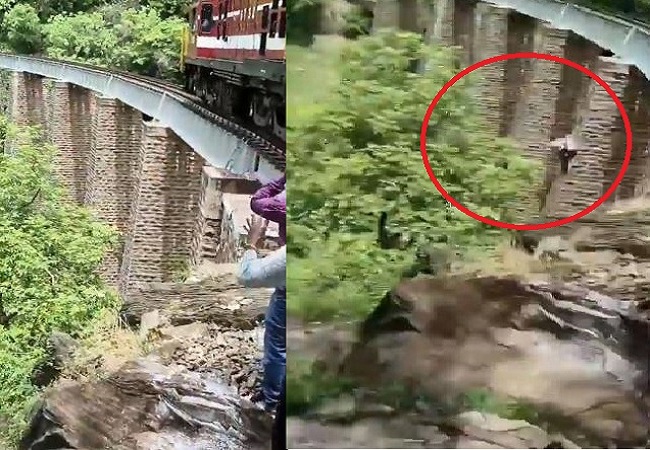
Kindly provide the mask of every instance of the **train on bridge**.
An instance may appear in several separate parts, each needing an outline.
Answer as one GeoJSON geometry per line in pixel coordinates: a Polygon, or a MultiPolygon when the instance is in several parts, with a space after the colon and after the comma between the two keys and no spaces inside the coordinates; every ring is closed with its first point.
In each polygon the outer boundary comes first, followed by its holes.
{"type": "Polygon", "coordinates": [[[189,23],[183,34],[182,53],[182,63],[185,79],[185,89],[203,100],[210,109],[218,113],[263,130],[284,142],[286,134],[285,114],[286,33],[287,23],[286,0],[197,0],[190,6],[189,23]]]}

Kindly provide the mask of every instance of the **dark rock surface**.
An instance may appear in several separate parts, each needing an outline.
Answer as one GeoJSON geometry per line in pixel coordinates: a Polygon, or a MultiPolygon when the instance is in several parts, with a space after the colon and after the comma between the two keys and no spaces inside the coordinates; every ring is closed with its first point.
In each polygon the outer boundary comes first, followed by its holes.
{"type": "Polygon", "coordinates": [[[165,367],[154,359],[148,358],[128,363],[105,379],[87,382],[63,381],[48,391],[20,446],[21,450],[77,449],[150,450],[179,450],[248,449],[263,448],[270,440],[271,418],[248,401],[243,399],[230,387],[215,382],[181,367],[165,367]]]}

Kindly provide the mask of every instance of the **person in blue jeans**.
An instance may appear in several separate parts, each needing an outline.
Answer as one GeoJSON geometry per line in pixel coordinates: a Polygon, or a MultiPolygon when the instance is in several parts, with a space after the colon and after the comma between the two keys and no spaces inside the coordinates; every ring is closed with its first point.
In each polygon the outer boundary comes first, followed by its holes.
{"type": "Polygon", "coordinates": [[[265,317],[264,352],[263,365],[264,371],[261,395],[254,397],[253,401],[262,401],[264,409],[270,412],[274,411],[282,394],[282,387],[286,369],[286,244],[263,258],[259,258],[258,249],[262,242],[266,231],[267,220],[262,220],[253,216],[248,221],[248,235],[246,250],[240,263],[238,279],[241,284],[247,287],[275,287],[265,317]]]}

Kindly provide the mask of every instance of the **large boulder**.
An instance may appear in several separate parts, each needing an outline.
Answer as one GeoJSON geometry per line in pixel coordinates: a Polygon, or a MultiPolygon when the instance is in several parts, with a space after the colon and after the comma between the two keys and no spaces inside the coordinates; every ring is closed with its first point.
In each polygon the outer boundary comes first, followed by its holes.
{"type": "Polygon", "coordinates": [[[157,449],[161,450],[263,448],[270,442],[271,418],[248,401],[241,398],[228,386],[205,378],[183,368],[169,368],[152,359],[142,359],[127,364],[105,379],[82,382],[73,381],[61,382],[47,392],[20,446],[20,450],[73,449],[95,449],[134,450],[157,449]]]}
{"type": "Polygon", "coordinates": [[[538,411],[539,417],[580,445],[645,446],[647,435],[647,358],[650,348],[647,323],[637,316],[631,305],[572,284],[527,283],[513,278],[456,276],[445,278],[421,277],[403,281],[386,296],[362,326],[360,339],[338,367],[338,375],[358,378],[368,387],[402,384],[410,390],[433,398],[448,399],[476,389],[487,389],[497,397],[530,405],[538,411]]]}

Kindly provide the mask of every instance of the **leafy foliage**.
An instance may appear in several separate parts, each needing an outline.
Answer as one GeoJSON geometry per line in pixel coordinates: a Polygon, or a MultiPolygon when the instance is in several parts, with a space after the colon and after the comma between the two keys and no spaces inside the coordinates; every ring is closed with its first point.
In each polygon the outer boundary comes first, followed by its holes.
{"type": "Polygon", "coordinates": [[[117,7],[105,7],[95,12],[54,16],[45,27],[47,54],[55,58],[80,61],[103,66],[107,66],[163,78],[172,79],[180,77],[178,64],[180,51],[180,35],[184,25],[183,20],[177,18],[162,20],[157,11],[130,8],[124,9],[117,7]],[[78,33],[79,29],[87,30],[87,33],[78,33]]]}
{"type": "Polygon", "coordinates": [[[372,28],[372,11],[365,8],[359,5],[353,5],[349,12],[344,14],[343,18],[345,23],[340,33],[347,39],[355,39],[361,36],[369,34],[372,28]]]}
{"type": "Polygon", "coordinates": [[[91,64],[113,64],[113,54],[118,43],[117,38],[113,30],[107,27],[101,12],[83,13],[66,16],[62,15],[53,17],[45,27],[45,43],[49,57],[60,59],[69,59],[81,61],[91,64]],[[80,34],[78,30],[85,30],[80,34]]]}
{"type": "Polygon", "coordinates": [[[41,362],[45,354],[48,336],[55,330],[65,332],[75,337],[83,333],[107,310],[114,309],[118,306],[117,296],[105,287],[97,273],[105,253],[115,242],[114,230],[94,220],[88,211],[65,200],[62,188],[55,182],[52,172],[53,148],[41,143],[37,132],[30,130],[18,131],[4,121],[2,125],[16,149],[11,155],[0,155],[0,297],[0,417],[0,441],[6,449],[24,426],[26,410],[36,397],[37,390],[31,383],[31,376],[35,366],[41,362]]]}
{"type": "Polygon", "coordinates": [[[143,6],[158,11],[162,19],[166,19],[174,17],[185,18],[189,11],[189,5],[192,3],[185,0],[147,0],[143,2],[143,6]]]}
{"type": "Polygon", "coordinates": [[[646,21],[650,20],[650,0],[618,0],[614,2],[610,0],[578,0],[575,2],[595,9],[616,13],[621,13],[646,21]]]}
{"type": "Polygon", "coordinates": [[[34,6],[27,3],[14,4],[9,0],[0,0],[0,38],[13,52],[28,54],[39,53],[42,49],[50,57],[64,59],[117,68],[172,80],[180,79],[179,64],[181,45],[180,36],[186,21],[185,14],[187,2],[179,0],[153,0],[144,2],[140,5],[137,1],[112,3],[101,0],[75,0],[57,3],[39,3],[40,19],[34,6]]]}
{"type": "MultiPolygon", "coordinates": [[[[374,243],[379,212],[386,211],[393,220],[395,229],[410,233],[419,245],[432,245],[443,242],[464,248],[495,245],[502,237],[502,232],[455,211],[451,213],[424,171],[419,150],[421,119],[434,94],[454,75],[452,52],[447,49],[426,47],[415,34],[384,31],[349,44],[343,54],[342,81],[335,96],[309,121],[289,132],[289,147],[301,150],[288,153],[292,200],[289,210],[291,264],[287,281],[294,301],[290,302],[290,311],[307,319],[322,319],[329,315],[356,316],[367,310],[401,274],[404,267],[413,257],[414,249],[383,251],[374,243]],[[427,69],[420,75],[409,70],[417,60],[427,60],[427,69]]],[[[517,201],[536,176],[536,167],[522,157],[509,141],[494,138],[473,106],[466,80],[462,80],[445,94],[434,111],[428,129],[427,149],[433,170],[446,190],[463,204],[482,215],[504,220],[509,220],[507,205],[517,201]]]]}
{"type": "Polygon", "coordinates": [[[2,25],[6,34],[6,41],[9,46],[17,52],[30,54],[39,52],[42,47],[42,30],[38,15],[35,8],[27,4],[16,4],[7,13],[4,17],[2,25]]]}
{"type": "Polygon", "coordinates": [[[287,26],[289,30],[287,37],[288,42],[299,45],[310,45],[319,27],[319,23],[321,16],[321,7],[323,0],[291,0],[287,2],[287,26]]]}

